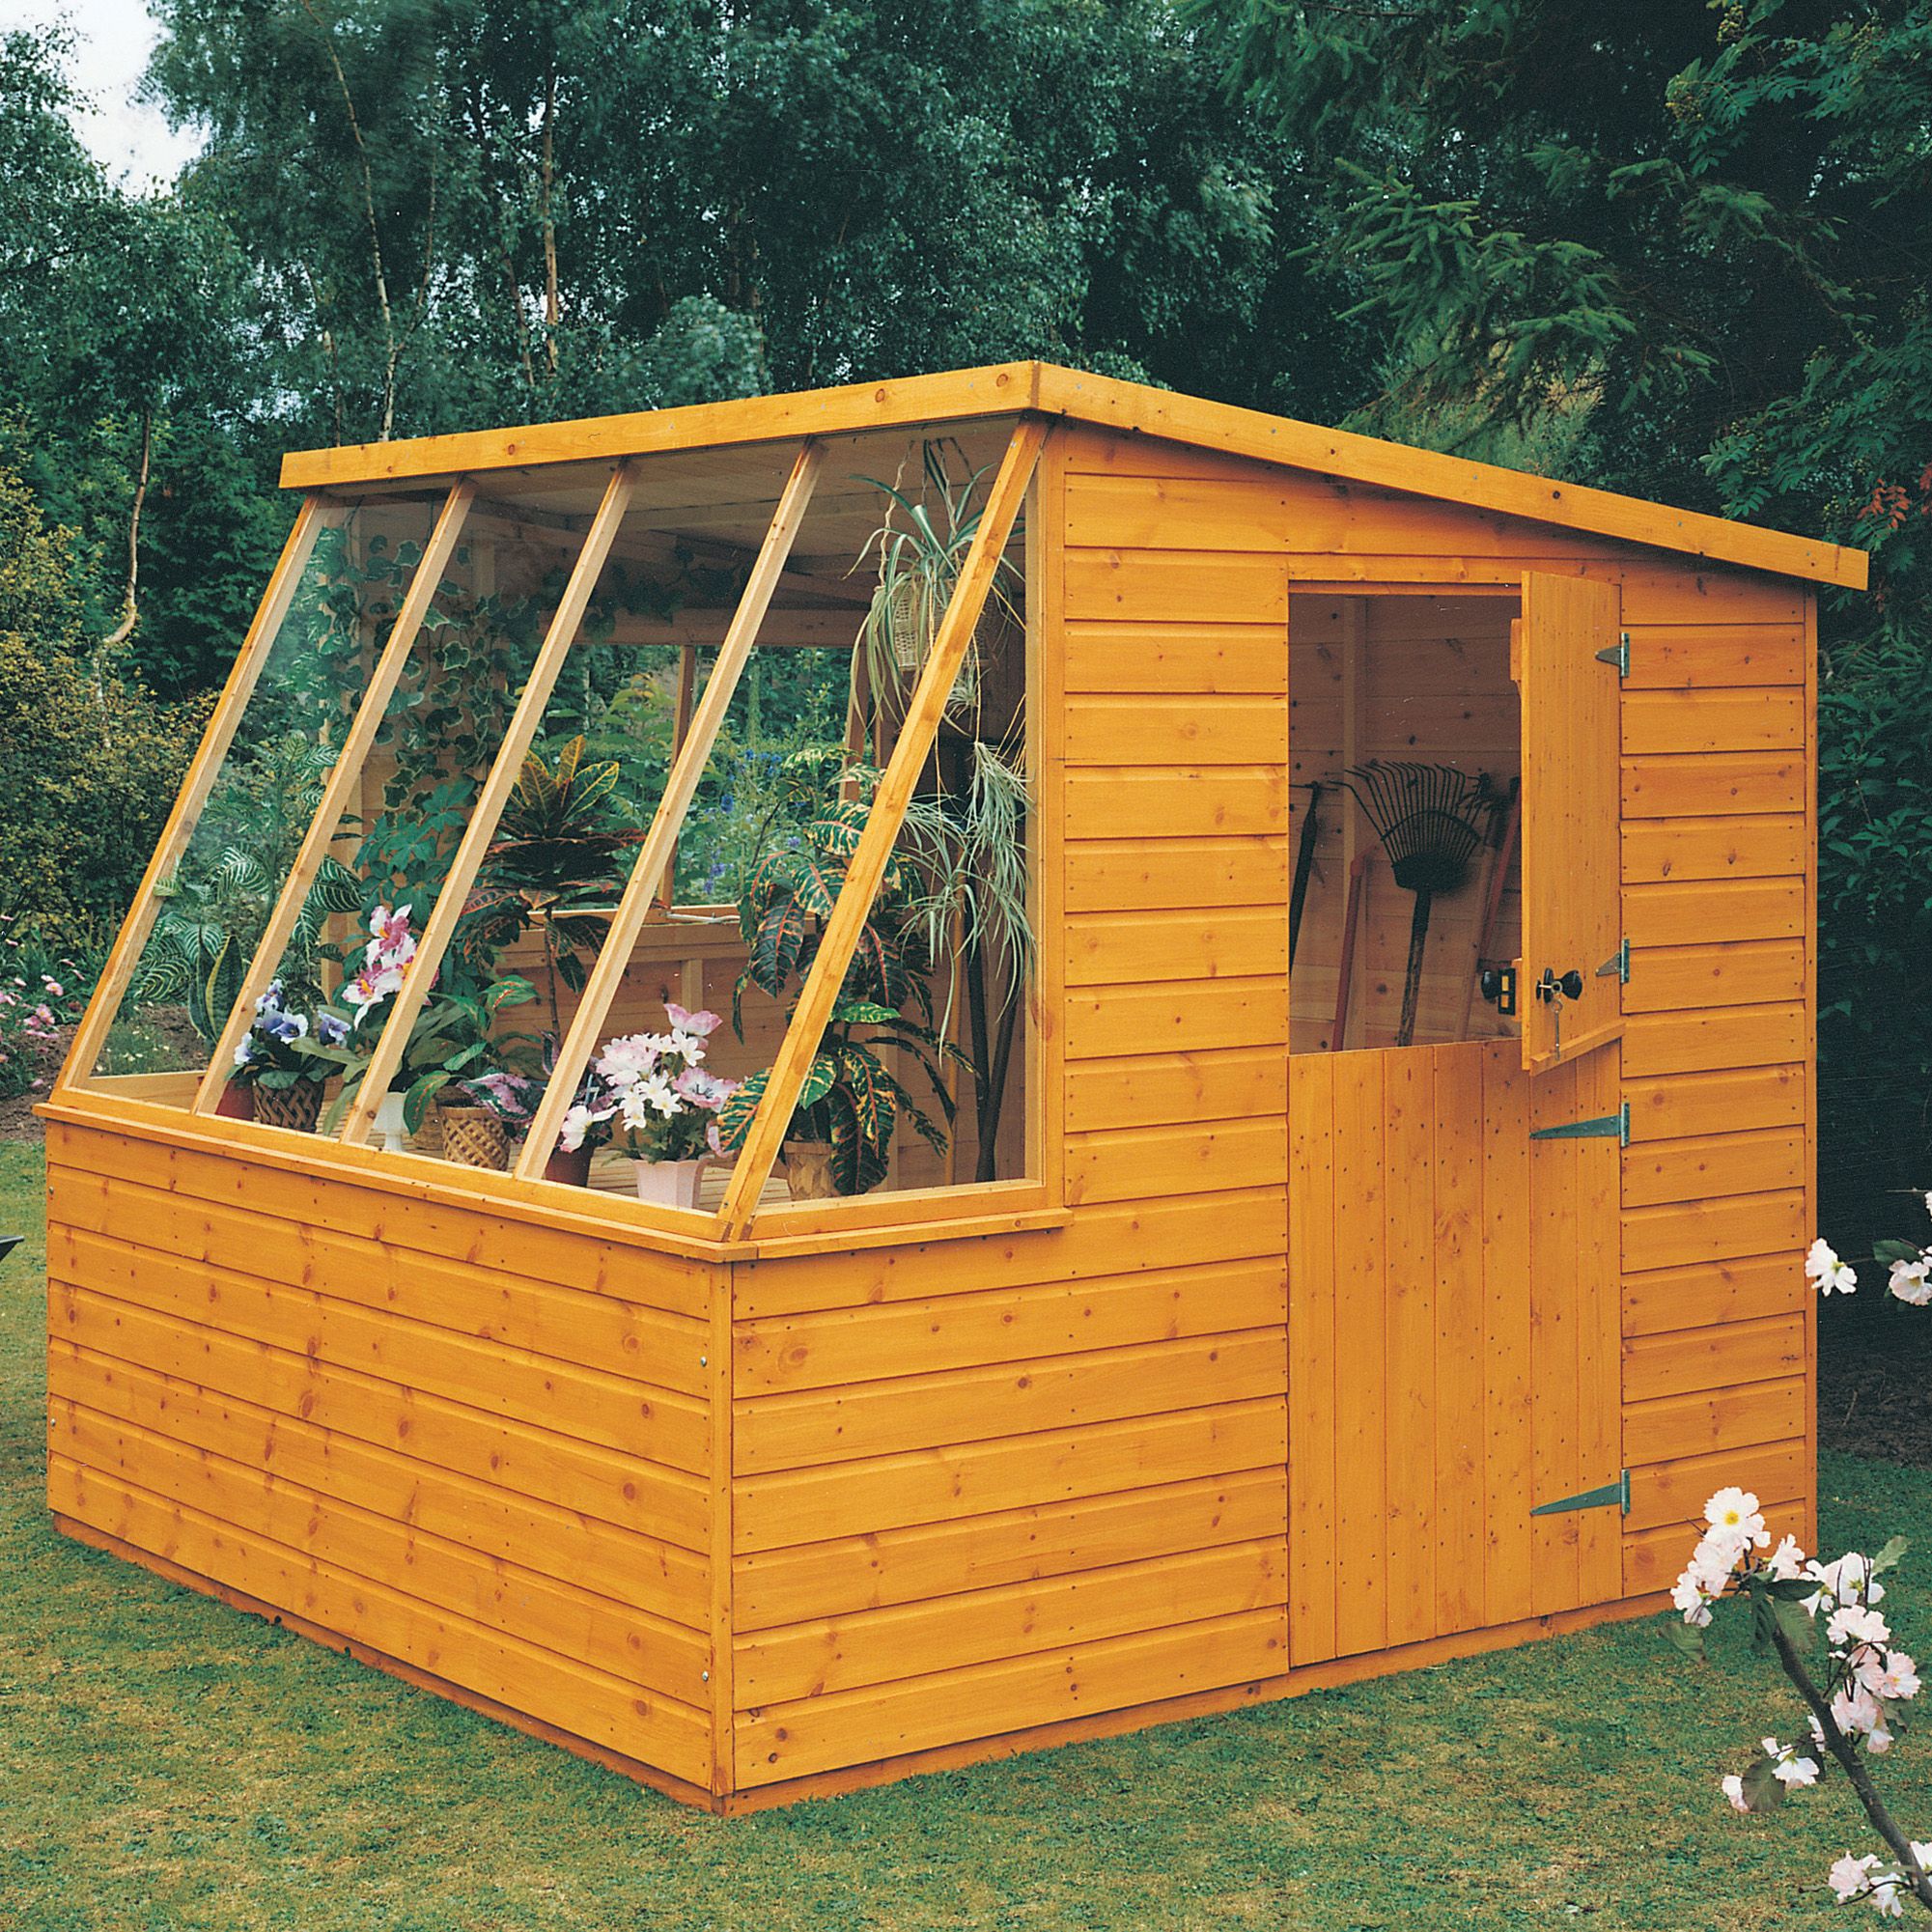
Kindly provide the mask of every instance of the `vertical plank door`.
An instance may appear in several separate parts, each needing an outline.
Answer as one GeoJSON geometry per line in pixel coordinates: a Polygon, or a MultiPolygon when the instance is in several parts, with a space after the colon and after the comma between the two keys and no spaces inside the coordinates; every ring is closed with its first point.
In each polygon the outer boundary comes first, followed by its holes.
{"type": "Polygon", "coordinates": [[[1523,1039],[1300,1056],[1290,1060],[1290,1663],[1390,1651],[1427,1639],[1617,1599],[1621,1515],[1614,1502],[1538,1515],[1539,1506],[1616,1484],[1620,1473],[1618,1193],[1621,995],[1618,596],[1610,585],[1530,574],[1513,658],[1522,689],[1524,953],[1519,971],[1523,1039]],[[1547,966],[1554,981],[1579,976],[1561,995],[1539,999],[1533,988],[1547,966]]]}

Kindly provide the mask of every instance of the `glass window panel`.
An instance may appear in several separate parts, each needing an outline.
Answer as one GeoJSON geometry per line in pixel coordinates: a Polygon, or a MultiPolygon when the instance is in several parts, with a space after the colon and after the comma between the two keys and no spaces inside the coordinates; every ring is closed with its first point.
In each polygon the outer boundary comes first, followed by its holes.
{"type": "Polygon", "coordinates": [[[159,886],[160,908],[95,1068],[96,1077],[134,1077],[144,1099],[186,1105],[303,836],[369,672],[420,558],[442,493],[411,492],[327,511],[241,718],[178,865],[159,886]]]}
{"type": "MultiPolygon", "coordinates": [[[[891,754],[931,632],[1011,429],[979,425],[968,442],[896,433],[834,441],[678,842],[675,901],[644,926],[600,1040],[666,1030],[666,1003],[722,1017],[706,1041],[703,1072],[750,1086],[721,1116],[735,1130],[777,1053],[884,761],[891,754]],[[895,536],[916,531],[915,505],[939,541],[925,564],[895,536]]],[[[1025,1174],[1033,1049],[1026,1010],[1031,981],[1031,804],[1027,781],[1024,530],[1021,527],[984,618],[825,1050],[839,1085],[801,1113],[791,1156],[765,1190],[772,1207],[826,1188],[882,1192],[1025,1174]],[[878,1125],[863,1161],[850,1159],[844,1126],[830,1177],[810,1145],[860,1112],[878,1125]],[[982,1157],[978,1121],[998,1118],[982,1157]]],[[[670,1153],[664,1132],[620,1135],[612,1126],[592,1170],[606,1186],[627,1186],[628,1156],[670,1153]]],[[[734,538],[747,566],[776,506],[783,476],[774,472],[764,494],[742,505],[734,538]]],[[[713,1210],[727,1184],[728,1154],[697,1178],[696,1206],[713,1210]]],[[[730,610],[726,599],[686,614],[694,630],[721,633],[730,610]]],[[[698,646],[699,690],[715,651],[698,646]]],[[[667,1176],[645,1174],[642,1188],[667,1189],[667,1176]]]]}

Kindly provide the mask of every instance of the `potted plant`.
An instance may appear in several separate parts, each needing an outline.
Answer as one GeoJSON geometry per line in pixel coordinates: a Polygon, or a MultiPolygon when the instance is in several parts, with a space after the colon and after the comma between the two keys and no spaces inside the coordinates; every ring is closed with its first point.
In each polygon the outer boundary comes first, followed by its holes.
{"type": "MultiPolygon", "coordinates": [[[[940,1068],[948,1057],[965,1066],[966,1058],[935,1029],[921,901],[924,883],[914,869],[896,856],[888,866],[830,1020],[817,1046],[784,1139],[788,1181],[798,1198],[864,1192],[885,1176],[892,1137],[902,1117],[941,1155],[948,1137],[885,1064],[881,1049],[899,1050],[923,1071],[949,1130],[956,1110],[940,1068]]],[[[739,905],[748,959],[734,991],[734,1023],[742,1038],[742,998],[748,986],[780,999],[807,973],[845,880],[846,867],[869,814],[869,795],[875,775],[858,769],[839,775],[797,836],[766,852],[739,905]],[[839,798],[849,786],[863,796],[839,798]]],[[[722,1107],[717,1126],[726,1150],[742,1148],[770,1070],[752,1075],[722,1107]]]]}
{"type": "MultiPolygon", "coordinates": [[[[476,1110],[500,1120],[500,1107],[464,1085],[499,1074],[515,1076],[529,1036],[495,1033],[495,1018],[503,1009],[536,1000],[536,988],[515,973],[481,983],[451,960],[417,1014],[390,1088],[378,1108],[377,1129],[389,1151],[402,1151],[406,1137],[420,1133],[432,1103],[449,1087],[459,1089],[453,1112],[476,1110]]],[[[362,1080],[372,1050],[393,1013],[395,998],[414,964],[417,945],[409,925],[409,905],[377,908],[369,919],[369,938],[356,972],[344,986],[343,998],[356,1014],[351,1038],[336,1054],[345,1066],[344,1089],[331,1111],[332,1122],[362,1080]]],[[[485,1130],[460,1158],[471,1164],[503,1165],[508,1138],[495,1158],[475,1158],[495,1149],[497,1134],[485,1130]]]]}
{"type": "Polygon", "coordinates": [[[339,1069],[334,1050],[345,1048],[352,1029],[347,1018],[326,1008],[317,1008],[311,1016],[285,1007],[282,982],[274,981],[256,1002],[254,1020],[237,1047],[227,1089],[246,1096],[254,1119],[300,1133],[313,1133],[322,1107],[326,1080],[339,1069]]]}
{"type": "Polygon", "coordinates": [[[592,1070],[604,1088],[605,1106],[595,1109],[574,1107],[567,1116],[559,1147],[569,1146],[574,1127],[608,1123],[610,1135],[634,1161],[638,1198],[693,1208],[706,1157],[723,1155],[715,1116],[739,1090],[738,1083],[719,1078],[703,1067],[707,1040],[721,1022],[719,1016],[668,1003],[668,1033],[640,1033],[606,1041],[592,1070]]]}
{"type": "MultiPolygon", "coordinates": [[[[987,468],[970,471],[961,483],[953,481],[942,441],[929,439],[922,448],[923,485],[916,499],[882,482],[867,478],[889,500],[885,519],[870,536],[860,553],[878,547],[878,576],[860,638],[872,690],[883,693],[907,687],[925,663],[985,511],[980,487],[987,468]]],[[[1001,557],[981,624],[1019,621],[1014,590],[1022,580],[1016,567],[1001,557]]],[[[969,643],[948,699],[950,707],[970,711],[978,701],[980,670],[977,641],[969,643]]]]}
{"type": "Polygon", "coordinates": [[[464,915],[480,936],[500,946],[534,928],[542,941],[550,1028],[562,1032],[559,984],[580,994],[587,979],[586,958],[594,960],[607,931],[605,917],[621,893],[625,877],[622,855],[644,841],[644,832],[624,826],[613,806],[621,768],[615,760],[584,763],[585,738],[580,734],[561,745],[553,766],[535,750],[528,754],[487,853],[483,883],[464,915]]]}

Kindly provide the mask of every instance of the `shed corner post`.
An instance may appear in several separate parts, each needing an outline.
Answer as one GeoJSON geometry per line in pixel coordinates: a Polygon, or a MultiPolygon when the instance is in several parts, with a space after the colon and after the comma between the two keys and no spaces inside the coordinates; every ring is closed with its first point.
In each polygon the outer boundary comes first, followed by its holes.
{"type": "Polygon", "coordinates": [[[734,1654],[735,1625],[733,1487],[734,1440],[733,1318],[741,1261],[721,1261],[711,1275],[711,1304],[705,1354],[711,1414],[708,1681],[712,1741],[711,1793],[714,1809],[723,1811],[736,1790],[735,1685],[734,1654]]]}

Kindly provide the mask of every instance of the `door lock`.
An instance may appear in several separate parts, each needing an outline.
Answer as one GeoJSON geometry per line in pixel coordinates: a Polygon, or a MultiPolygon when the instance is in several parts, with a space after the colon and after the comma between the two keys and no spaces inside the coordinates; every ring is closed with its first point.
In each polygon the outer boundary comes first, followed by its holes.
{"type": "Polygon", "coordinates": [[[1497,1008],[1499,1014],[1506,1017],[1513,1016],[1517,1011],[1517,973],[1513,966],[1483,967],[1478,978],[1478,990],[1482,998],[1497,1008]]]}
{"type": "Polygon", "coordinates": [[[1560,1060],[1562,1051],[1561,1033],[1561,1015],[1564,1002],[1580,999],[1585,987],[1582,971],[1574,968],[1558,976],[1552,967],[1546,966],[1534,987],[1537,998],[1552,1008],[1553,1027],[1553,1049],[1554,1059],[1560,1060]]]}

